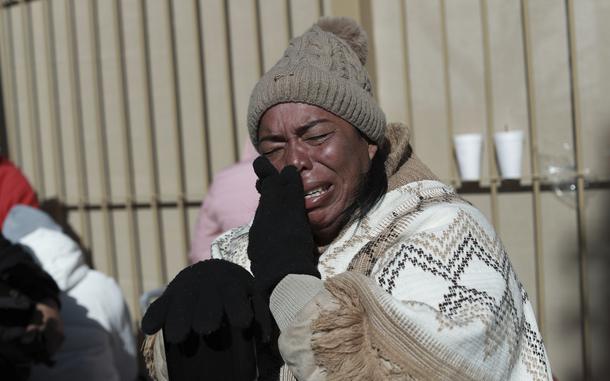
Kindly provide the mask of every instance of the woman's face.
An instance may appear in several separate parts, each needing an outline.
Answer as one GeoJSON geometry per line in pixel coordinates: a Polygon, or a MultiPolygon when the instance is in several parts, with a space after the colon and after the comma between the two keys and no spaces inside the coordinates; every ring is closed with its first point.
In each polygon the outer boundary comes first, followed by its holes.
{"type": "Polygon", "coordinates": [[[266,111],[260,121],[258,152],[267,157],[279,172],[287,165],[294,165],[300,173],[305,193],[305,207],[316,242],[321,245],[330,243],[337,235],[342,227],[341,213],[354,201],[362,177],[369,170],[370,162],[377,150],[377,146],[367,142],[352,125],[340,118],[316,106],[299,103],[284,103],[275,106],[266,111]]]}

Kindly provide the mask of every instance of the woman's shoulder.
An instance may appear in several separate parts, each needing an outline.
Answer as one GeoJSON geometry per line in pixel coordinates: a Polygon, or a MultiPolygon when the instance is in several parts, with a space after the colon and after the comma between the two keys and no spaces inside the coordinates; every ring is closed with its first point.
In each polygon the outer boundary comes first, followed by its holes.
{"type": "Polygon", "coordinates": [[[247,254],[248,240],[249,232],[251,224],[249,223],[239,227],[229,230],[218,237],[211,245],[211,254],[212,258],[228,260],[229,261],[237,264],[249,270],[250,264],[247,254]]]}
{"type": "Polygon", "coordinates": [[[396,220],[408,221],[410,226],[409,234],[419,231],[443,229],[449,225],[458,225],[469,222],[479,225],[487,231],[494,231],[486,216],[476,207],[456,192],[454,188],[439,181],[424,180],[407,184],[393,191],[399,193],[401,202],[397,202],[392,213],[396,220]],[[403,213],[396,212],[404,209],[403,213]]]}

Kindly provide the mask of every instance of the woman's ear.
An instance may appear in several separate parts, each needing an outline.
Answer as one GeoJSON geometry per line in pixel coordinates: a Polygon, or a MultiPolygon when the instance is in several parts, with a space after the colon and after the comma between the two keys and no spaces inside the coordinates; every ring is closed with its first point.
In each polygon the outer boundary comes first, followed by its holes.
{"type": "Polygon", "coordinates": [[[376,153],[378,149],[378,145],[369,143],[368,145],[368,149],[369,159],[372,160],[376,153]]]}

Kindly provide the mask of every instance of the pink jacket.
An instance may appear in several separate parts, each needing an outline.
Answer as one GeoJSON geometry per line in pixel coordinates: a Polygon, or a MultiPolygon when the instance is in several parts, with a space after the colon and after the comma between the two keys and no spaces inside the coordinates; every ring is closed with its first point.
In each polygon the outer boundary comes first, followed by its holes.
{"type": "Polygon", "coordinates": [[[205,198],[200,209],[198,219],[192,239],[189,258],[192,263],[211,258],[210,247],[213,240],[221,234],[229,229],[243,225],[251,221],[258,205],[259,195],[255,188],[257,178],[252,167],[252,163],[258,154],[248,142],[241,161],[223,170],[216,174],[205,198]]]}

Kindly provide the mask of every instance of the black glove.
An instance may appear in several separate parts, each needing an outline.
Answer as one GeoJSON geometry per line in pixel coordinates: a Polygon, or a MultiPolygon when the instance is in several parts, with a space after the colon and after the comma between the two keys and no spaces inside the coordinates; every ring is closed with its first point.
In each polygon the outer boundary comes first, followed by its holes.
{"type": "Polygon", "coordinates": [[[168,375],[170,381],[195,381],[200,380],[229,381],[246,381],[261,380],[261,378],[256,378],[260,355],[255,349],[258,343],[251,329],[240,329],[224,323],[221,328],[208,335],[198,335],[191,331],[183,343],[173,343],[165,342],[165,352],[168,375]]]}
{"type": "Polygon", "coordinates": [[[35,307],[35,303],[25,295],[14,289],[4,283],[0,282],[0,357],[7,360],[16,365],[23,365],[42,362],[48,364],[52,364],[51,358],[52,354],[48,350],[43,332],[36,330],[27,331],[27,324],[42,324],[42,314],[35,307]]]}
{"type": "Polygon", "coordinates": [[[268,306],[261,294],[255,287],[252,275],[239,265],[224,260],[212,259],[194,264],[184,269],[171,281],[162,295],[149,306],[142,320],[142,332],[151,335],[163,327],[165,340],[170,343],[179,343],[184,341],[191,330],[198,334],[210,334],[220,329],[224,316],[231,327],[247,329],[253,325],[263,341],[267,341],[271,334],[271,318],[268,306]]]}
{"type": "Polygon", "coordinates": [[[255,160],[253,164],[254,170],[259,179],[256,186],[261,196],[249,234],[248,256],[251,262],[251,269],[261,289],[270,294],[282,278],[289,274],[307,274],[320,277],[317,267],[317,260],[314,254],[315,246],[305,209],[303,185],[297,169],[293,166],[287,166],[279,173],[266,157],[262,156],[255,160]]]}

